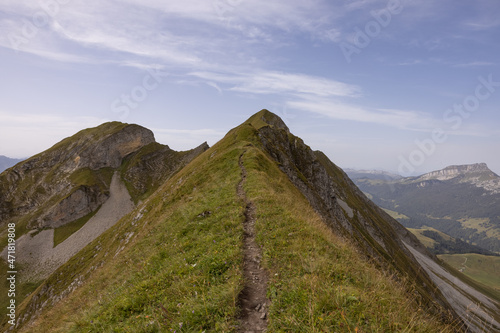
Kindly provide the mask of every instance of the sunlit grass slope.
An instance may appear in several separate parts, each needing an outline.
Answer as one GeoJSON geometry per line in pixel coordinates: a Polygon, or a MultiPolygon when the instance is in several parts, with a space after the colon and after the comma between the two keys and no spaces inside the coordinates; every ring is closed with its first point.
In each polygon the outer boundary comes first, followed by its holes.
{"type": "Polygon", "coordinates": [[[252,125],[244,124],[228,133],[224,139],[197,158],[161,187],[135,211],[91,244],[55,273],[23,306],[26,313],[48,301],[40,317],[22,332],[236,332],[238,310],[237,299],[243,285],[242,266],[242,251],[244,202],[236,195],[236,187],[242,176],[238,161],[241,154],[248,173],[245,190],[257,209],[257,240],[263,251],[263,265],[269,273],[268,297],[271,301],[268,332],[455,332],[453,328],[441,324],[439,320],[426,314],[425,309],[415,303],[410,284],[396,281],[379,270],[355,250],[354,246],[338,238],[327,228],[302,195],[264,152],[260,148],[256,130],[252,125]],[[68,296],[60,299],[61,293],[68,296]]]}
{"type": "MultiPolygon", "coordinates": [[[[478,282],[495,289],[500,296],[500,257],[496,256],[489,256],[477,254],[452,254],[450,255],[446,254],[444,255],[439,255],[438,257],[454,268],[461,271],[462,273],[478,282]]],[[[500,299],[498,295],[496,299],[500,299]]]]}

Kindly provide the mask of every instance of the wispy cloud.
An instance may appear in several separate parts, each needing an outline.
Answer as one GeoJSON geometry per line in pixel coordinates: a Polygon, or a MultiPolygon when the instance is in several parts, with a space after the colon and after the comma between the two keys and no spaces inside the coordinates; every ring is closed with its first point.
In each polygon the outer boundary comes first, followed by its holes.
{"type": "Polygon", "coordinates": [[[209,72],[193,72],[189,75],[214,82],[222,83],[228,85],[227,89],[231,91],[255,94],[274,94],[297,95],[311,95],[324,97],[331,96],[355,97],[360,95],[361,88],[355,85],[348,84],[333,80],[303,74],[268,71],[263,71],[255,73],[243,73],[236,75],[224,74],[209,72]]]}
{"type": "MultiPolygon", "coordinates": [[[[115,57],[122,60],[129,60],[126,56],[149,61],[153,58],[164,61],[166,65],[177,65],[201,68],[213,67],[216,62],[214,58],[228,53],[233,56],[247,42],[268,44],[276,42],[271,33],[278,29],[287,32],[306,32],[321,35],[326,38],[335,39],[337,34],[329,27],[321,22],[327,22],[332,9],[322,0],[312,2],[304,0],[280,1],[271,2],[262,0],[251,1],[189,0],[183,2],[151,0],[142,1],[134,0],[126,0],[118,6],[114,1],[85,2],[81,0],[72,0],[66,4],[58,5],[49,16],[45,7],[37,3],[22,4],[11,0],[7,0],[0,5],[0,9],[11,13],[10,17],[0,18],[3,35],[0,39],[0,45],[7,48],[13,48],[11,35],[26,39],[25,32],[35,26],[35,31],[18,50],[52,58],[56,52],[73,50],[75,61],[85,57],[99,57],[98,51],[118,52],[115,57]],[[37,13],[46,20],[40,27],[32,19],[37,13]]],[[[226,61],[232,58],[228,56],[221,60],[226,61]]]]}
{"type": "Polygon", "coordinates": [[[279,99],[283,100],[285,105],[291,109],[314,113],[331,119],[335,119],[376,124],[402,129],[417,131],[426,131],[436,125],[436,121],[427,113],[409,110],[383,109],[377,109],[361,106],[358,99],[362,96],[362,91],[359,86],[309,75],[293,73],[284,73],[271,71],[252,73],[231,74],[208,72],[193,72],[189,74],[199,79],[220,84],[222,91],[252,94],[275,94],[279,99]]]}
{"type": "Polygon", "coordinates": [[[472,67],[491,66],[495,66],[495,64],[491,62],[479,61],[474,61],[472,62],[455,64],[454,67],[464,68],[467,67],[472,67]]]}
{"type": "Polygon", "coordinates": [[[364,107],[359,105],[342,102],[329,99],[317,99],[311,100],[304,99],[289,101],[287,104],[290,108],[315,113],[333,119],[352,121],[377,124],[402,129],[418,131],[431,128],[436,122],[429,115],[422,112],[406,110],[382,109],[376,109],[364,107]]]}

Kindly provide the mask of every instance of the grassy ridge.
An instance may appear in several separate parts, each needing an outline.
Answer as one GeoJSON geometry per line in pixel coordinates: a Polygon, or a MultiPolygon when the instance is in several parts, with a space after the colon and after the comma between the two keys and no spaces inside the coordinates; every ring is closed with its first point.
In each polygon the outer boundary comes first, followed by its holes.
{"type": "Polygon", "coordinates": [[[430,317],[415,303],[409,300],[406,289],[368,263],[349,245],[337,237],[327,228],[302,195],[279,170],[276,165],[257,149],[251,149],[246,152],[244,159],[248,174],[246,189],[257,208],[257,220],[258,240],[264,250],[264,262],[271,276],[268,294],[272,302],[269,317],[269,332],[329,332],[333,331],[354,332],[385,332],[389,331],[426,332],[452,332],[453,329],[442,324],[430,317]]]}
{"type": "Polygon", "coordinates": [[[73,291],[61,302],[54,302],[26,332],[231,332],[236,330],[238,310],[237,297],[243,285],[242,267],[243,203],[237,196],[236,187],[241,178],[238,160],[241,153],[248,175],[244,190],[257,207],[257,241],[263,248],[263,263],[271,276],[267,295],[272,301],[269,316],[269,332],[383,332],[394,331],[417,332],[453,332],[452,328],[442,325],[438,320],[427,315],[408,292],[409,287],[395,282],[361,257],[352,246],[339,239],[327,228],[302,195],[259,147],[253,126],[243,125],[227,134],[223,140],[197,158],[166,183],[140,207],[88,246],[55,273],[38,290],[40,295],[30,298],[40,304],[47,300],[47,290],[56,295],[65,290],[73,291]]]}

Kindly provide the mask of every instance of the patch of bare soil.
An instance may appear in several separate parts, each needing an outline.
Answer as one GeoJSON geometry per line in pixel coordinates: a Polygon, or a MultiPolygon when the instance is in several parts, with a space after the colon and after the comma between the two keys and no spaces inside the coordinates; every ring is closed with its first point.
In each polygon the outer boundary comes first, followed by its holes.
{"type": "Polygon", "coordinates": [[[266,330],[268,321],[267,315],[270,302],[266,297],[268,277],[265,271],[260,265],[262,256],[260,248],[256,242],[255,221],[255,205],[247,199],[243,186],[246,180],[246,170],[242,162],[243,155],[241,155],[239,161],[242,177],[237,187],[237,194],[245,202],[244,241],[243,247],[244,253],[244,262],[243,269],[245,284],[243,289],[239,296],[239,303],[241,310],[239,319],[240,323],[239,332],[251,333],[256,332],[263,332],[266,330]]]}

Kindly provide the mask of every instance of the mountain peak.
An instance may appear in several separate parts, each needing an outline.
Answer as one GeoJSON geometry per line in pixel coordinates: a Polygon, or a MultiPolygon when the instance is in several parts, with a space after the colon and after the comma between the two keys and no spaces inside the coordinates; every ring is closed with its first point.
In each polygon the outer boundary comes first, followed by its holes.
{"type": "MultiPolygon", "coordinates": [[[[290,326],[293,331],[339,329],[343,318],[348,328],[392,330],[402,322],[423,322],[433,317],[422,331],[443,331],[442,326],[461,321],[462,307],[455,310],[427,271],[431,270],[419,261],[434,262],[418,239],[371,202],[325,154],[313,150],[291,132],[281,118],[267,110],[261,110],[210,148],[205,144],[189,152],[176,152],[155,142],[151,132],[136,125],[109,123],[96,128],[82,131],[32,160],[25,173],[0,174],[0,207],[4,204],[4,215],[17,223],[16,228],[30,246],[30,255],[48,244],[44,262],[52,262],[52,249],[73,245],[73,239],[88,239],[84,233],[93,229],[96,218],[115,216],[114,225],[86,247],[74,249],[76,255],[48,276],[19,308],[17,326],[58,329],[57,325],[86,330],[126,329],[141,331],[156,317],[161,331],[179,324],[185,330],[229,331],[234,328],[265,327],[269,318],[269,332],[290,326]],[[123,188],[137,204],[137,209],[124,216],[114,202],[118,180],[125,184],[123,188]],[[68,233],[66,226],[88,217],[82,227],[53,247],[56,230],[68,233]],[[295,299],[297,295],[307,295],[303,302],[294,302],[295,307],[279,306],[295,299]],[[92,291],[105,280],[107,285],[99,289],[108,297],[101,299],[92,291]],[[60,215],[81,204],[82,208],[62,221],[60,215]],[[258,300],[244,313],[242,300],[258,300]],[[25,233],[34,220],[39,232],[25,233]],[[92,296],[82,306],[81,293],[92,296]],[[425,317],[414,316],[420,308],[425,308],[425,317]],[[134,261],[138,265],[122,265],[126,261],[134,261]],[[331,309],[345,309],[340,319],[339,312],[331,309]],[[366,320],[364,312],[370,312],[370,321],[366,320]]],[[[33,274],[35,264],[26,264],[22,277],[33,274]]],[[[46,267],[37,256],[35,266],[46,267]]],[[[468,308],[468,299],[465,295],[462,306],[468,308]]]]}
{"type": "Polygon", "coordinates": [[[444,170],[452,169],[456,169],[460,171],[465,173],[472,172],[480,172],[484,171],[489,172],[491,171],[488,167],[486,163],[474,163],[476,164],[462,165],[454,165],[446,167],[444,170]]]}
{"type": "Polygon", "coordinates": [[[498,176],[492,172],[488,167],[486,163],[475,163],[477,164],[461,165],[455,165],[449,166],[443,169],[435,171],[422,175],[418,180],[426,180],[435,179],[443,181],[455,178],[459,176],[470,175],[480,175],[494,178],[498,176]]]}
{"type": "Polygon", "coordinates": [[[246,121],[252,124],[251,125],[257,129],[268,126],[280,129],[284,129],[286,132],[290,132],[288,128],[284,122],[280,117],[266,109],[263,109],[252,116],[246,121]]]}

